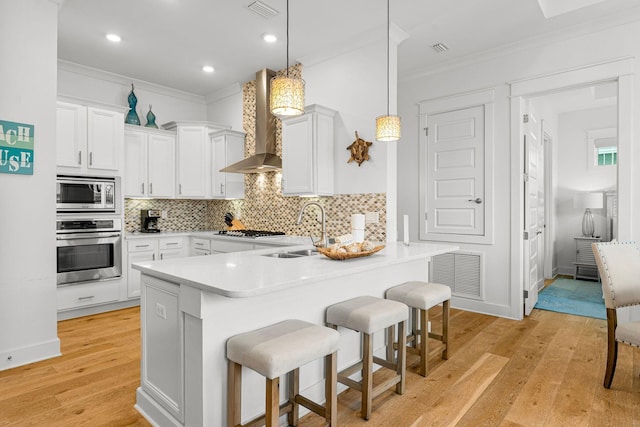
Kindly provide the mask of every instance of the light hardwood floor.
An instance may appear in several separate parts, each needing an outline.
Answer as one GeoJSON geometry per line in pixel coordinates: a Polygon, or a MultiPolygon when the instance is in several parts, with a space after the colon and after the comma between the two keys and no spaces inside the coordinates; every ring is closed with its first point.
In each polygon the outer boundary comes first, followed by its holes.
{"type": "MultiPolygon", "coordinates": [[[[339,424],[345,426],[530,426],[640,426],[640,350],[620,345],[617,370],[611,390],[603,389],[602,382],[605,363],[606,321],[536,310],[521,322],[452,309],[450,359],[446,361],[439,360],[439,352],[431,352],[429,375],[425,378],[418,376],[414,356],[410,356],[406,392],[402,397],[390,391],[375,400],[371,419],[367,422],[359,419],[359,395],[351,390],[339,395],[339,424]]],[[[60,322],[58,328],[64,356],[22,367],[0,372],[0,426],[146,426],[150,425],[134,410],[135,390],[139,383],[139,309],[132,308],[113,312],[60,322]]],[[[313,414],[301,420],[300,426],[322,426],[322,420],[313,414]]],[[[436,329],[439,309],[430,313],[436,329]]]]}

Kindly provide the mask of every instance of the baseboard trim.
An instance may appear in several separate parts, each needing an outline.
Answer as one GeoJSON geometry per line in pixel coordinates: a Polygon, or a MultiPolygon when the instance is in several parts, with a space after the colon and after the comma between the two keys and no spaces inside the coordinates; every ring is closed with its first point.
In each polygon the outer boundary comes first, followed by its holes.
{"type": "Polygon", "coordinates": [[[0,371],[10,369],[59,356],[61,355],[60,348],[60,341],[57,337],[51,340],[34,344],[29,346],[13,349],[6,351],[0,352],[0,371]]]}
{"type": "Polygon", "coordinates": [[[57,320],[59,321],[96,314],[111,311],[127,308],[140,305],[140,301],[137,297],[136,299],[107,304],[91,306],[90,307],[61,311],[57,312],[57,320]]]}

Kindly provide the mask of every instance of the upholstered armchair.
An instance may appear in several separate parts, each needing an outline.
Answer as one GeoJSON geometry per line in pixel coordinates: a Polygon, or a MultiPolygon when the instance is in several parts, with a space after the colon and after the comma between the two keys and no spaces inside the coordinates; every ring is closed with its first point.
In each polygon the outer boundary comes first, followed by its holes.
{"type": "Polygon", "coordinates": [[[640,348],[640,322],[629,322],[618,325],[616,308],[640,304],[640,246],[634,242],[607,242],[605,243],[593,243],[592,246],[601,279],[607,315],[608,344],[606,370],[604,380],[604,387],[610,388],[616,367],[618,344],[620,342],[640,348]]]}

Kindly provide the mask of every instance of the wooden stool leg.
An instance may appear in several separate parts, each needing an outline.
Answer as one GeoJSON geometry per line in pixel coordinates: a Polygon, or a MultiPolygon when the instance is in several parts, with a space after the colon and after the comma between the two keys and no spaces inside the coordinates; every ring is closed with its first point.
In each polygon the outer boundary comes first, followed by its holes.
{"type": "Polygon", "coordinates": [[[428,355],[429,357],[428,342],[429,338],[428,327],[429,323],[428,322],[429,317],[428,314],[428,308],[423,310],[419,310],[420,312],[420,375],[423,377],[427,375],[428,369],[428,355]]]}
{"type": "Polygon", "coordinates": [[[387,338],[386,357],[387,361],[392,362],[395,360],[395,356],[394,345],[396,343],[395,338],[395,326],[394,326],[387,328],[387,338]]]}
{"type": "Polygon", "coordinates": [[[396,386],[396,393],[402,395],[405,391],[406,361],[406,355],[407,351],[406,346],[406,339],[407,329],[406,320],[398,324],[399,329],[398,334],[398,343],[397,374],[401,376],[401,380],[396,386]]]}
{"type": "Polygon", "coordinates": [[[334,427],[338,425],[337,418],[337,351],[326,356],[325,357],[325,418],[329,427],[334,427]]]}
{"type": "Polygon", "coordinates": [[[372,395],[372,390],[373,380],[372,376],[373,354],[373,341],[371,335],[363,333],[363,357],[362,364],[363,362],[362,373],[362,418],[367,420],[371,417],[372,395]]]}
{"type": "Polygon", "coordinates": [[[279,427],[279,378],[269,379],[268,377],[266,380],[266,413],[265,417],[266,427],[279,427]]]}
{"type": "Polygon", "coordinates": [[[410,336],[412,339],[409,345],[414,348],[417,348],[418,346],[419,326],[419,314],[420,310],[414,307],[410,308],[411,318],[411,331],[410,336]]]}
{"type": "Polygon", "coordinates": [[[241,420],[241,374],[242,366],[230,360],[229,359],[228,366],[227,391],[227,427],[234,427],[240,424],[241,420]]]}
{"type": "Polygon", "coordinates": [[[446,360],[448,359],[449,339],[449,330],[450,308],[450,300],[443,301],[442,325],[442,341],[445,347],[442,353],[442,359],[446,360]]]}
{"type": "Polygon", "coordinates": [[[299,367],[287,374],[288,379],[289,399],[293,406],[291,411],[287,415],[288,422],[289,426],[297,426],[299,419],[299,406],[296,402],[296,397],[299,393],[299,367]]]}

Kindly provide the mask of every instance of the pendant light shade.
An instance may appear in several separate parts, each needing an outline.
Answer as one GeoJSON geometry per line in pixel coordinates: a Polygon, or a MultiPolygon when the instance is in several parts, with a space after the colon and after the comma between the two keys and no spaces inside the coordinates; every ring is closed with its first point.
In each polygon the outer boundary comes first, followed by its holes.
{"type": "Polygon", "coordinates": [[[273,114],[279,116],[290,116],[299,115],[304,113],[304,96],[305,84],[304,80],[290,77],[275,77],[271,80],[270,103],[270,109],[273,114]]]}
{"type": "Polygon", "coordinates": [[[396,115],[387,115],[383,116],[378,116],[376,119],[376,135],[375,137],[377,141],[386,142],[399,140],[401,137],[401,121],[400,116],[396,115]]]}
{"type": "Polygon", "coordinates": [[[286,7],[286,77],[275,77],[271,80],[270,99],[270,109],[271,113],[277,116],[294,116],[304,114],[305,81],[301,79],[289,76],[289,1],[287,0],[286,7]]]}
{"type": "Polygon", "coordinates": [[[401,123],[400,116],[396,115],[390,115],[389,112],[390,83],[389,79],[390,49],[390,23],[389,0],[387,0],[387,62],[386,66],[387,76],[387,114],[384,116],[378,116],[376,119],[376,140],[383,142],[398,141],[401,136],[401,123]]]}

